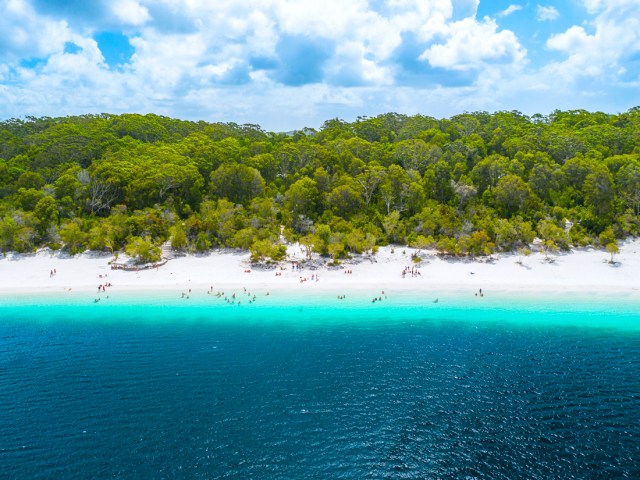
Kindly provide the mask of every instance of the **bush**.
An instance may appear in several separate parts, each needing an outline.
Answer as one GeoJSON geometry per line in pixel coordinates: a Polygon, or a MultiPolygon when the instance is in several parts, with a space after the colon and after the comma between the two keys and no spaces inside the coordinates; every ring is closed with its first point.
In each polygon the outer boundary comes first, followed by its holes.
{"type": "Polygon", "coordinates": [[[180,225],[174,225],[170,230],[171,236],[170,240],[172,249],[178,251],[184,250],[187,246],[187,237],[184,228],[180,225]]]}
{"type": "Polygon", "coordinates": [[[66,250],[72,255],[74,255],[83,251],[87,248],[87,244],[89,239],[89,235],[83,231],[77,221],[70,221],[62,226],[59,231],[60,238],[64,242],[66,250]]]}
{"type": "Polygon", "coordinates": [[[251,262],[257,262],[266,260],[279,261],[284,259],[286,255],[286,246],[281,244],[274,245],[271,241],[264,239],[266,240],[257,240],[250,246],[251,262]]]}
{"type": "Polygon", "coordinates": [[[159,261],[161,258],[161,249],[153,244],[153,243],[140,237],[131,237],[126,247],[126,253],[134,259],[136,263],[151,263],[159,261]]]}
{"type": "Polygon", "coordinates": [[[203,252],[207,251],[211,248],[212,244],[208,236],[205,232],[200,232],[197,237],[196,240],[195,244],[195,248],[197,252],[203,252]]]}

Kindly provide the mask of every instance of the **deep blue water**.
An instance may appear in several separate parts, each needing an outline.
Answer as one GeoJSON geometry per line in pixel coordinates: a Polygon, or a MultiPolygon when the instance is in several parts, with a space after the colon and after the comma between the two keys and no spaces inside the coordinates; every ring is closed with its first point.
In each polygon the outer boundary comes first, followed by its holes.
{"type": "Polygon", "coordinates": [[[24,306],[0,309],[0,479],[124,478],[436,478],[495,479],[640,478],[640,331],[615,328],[615,313],[600,312],[602,326],[585,328],[544,321],[552,312],[528,312],[531,322],[510,318],[523,312],[484,311],[482,321],[449,317],[446,310],[428,314],[368,310],[316,311],[311,322],[304,323],[304,310],[293,320],[283,312],[228,313],[219,322],[200,308],[166,309],[161,321],[155,321],[159,311],[122,307],[100,317],[73,306],[32,309],[24,306]]]}

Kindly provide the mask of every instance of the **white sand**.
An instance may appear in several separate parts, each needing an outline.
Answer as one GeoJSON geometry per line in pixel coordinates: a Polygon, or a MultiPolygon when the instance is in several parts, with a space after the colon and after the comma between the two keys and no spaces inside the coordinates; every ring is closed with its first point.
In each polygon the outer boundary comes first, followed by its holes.
{"type": "MultiPolygon", "coordinates": [[[[533,253],[519,264],[517,255],[496,255],[493,261],[482,260],[444,259],[431,252],[419,252],[423,260],[418,266],[421,276],[401,275],[404,266],[414,266],[411,256],[415,249],[399,247],[383,247],[374,257],[364,256],[343,262],[340,267],[305,268],[301,271],[292,271],[290,260],[281,264],[285,269],[257,269],[250,265],[247,253],[220,251],[204,256],[189,255],[173,259],[159,269],[134,271],[111,270],[109,264],[114,257],[87,253],[74,257],[44,250],[32,255],[9,254],[0,258],[0,295],[43,293],[62,291],[97,291],[97,285],[111,282],[113,291],[137,290],[142,291],[168,290],[185,291],[190,288],[205,291],[213,286],[214,291],[236,288],[278,290],[300,295],[322,292],[372,291],[375,295],[382,290],[416,292],[435,290],[444,291],[504,291],[549,292],[632,292],[640,298],[640,239],[623,243],[613,265],[608,262],[610,255],[604,251],[596,249],[575,250],[567,254],[553,255],[554,263],[547,263],[542,253],[533,253]],[[319,275],[319,281],[312,280],[311,275],[319,275]],[[51,269],[58,271],[56,275],[50,276],[51,269]],[[344,270],[352,270],[353,274],[346,274],[344,270]],[[301,276],[308,281],[300,282],[301,276]]],[[[303,259],[299,246],[289,246],[290,259],[303,259]]]]}

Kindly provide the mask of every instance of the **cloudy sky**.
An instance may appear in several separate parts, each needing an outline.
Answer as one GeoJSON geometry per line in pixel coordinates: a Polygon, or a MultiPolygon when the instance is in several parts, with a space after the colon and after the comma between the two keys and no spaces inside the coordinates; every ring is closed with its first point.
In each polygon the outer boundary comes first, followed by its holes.
{"type": "Polygon", "coordinates": [[[151,112],[184,119],[261,124],[266,130],[279,131],[321,126],[324,120],[337,117],[347,120],[389,112],[447,117],[466,111],[518,110],[530,114],[577,108],[617,113],[640,104],[640,0],[557,0],[551,1],[445,0],[0,0],[0,118],[91,113],[151,112]]]}

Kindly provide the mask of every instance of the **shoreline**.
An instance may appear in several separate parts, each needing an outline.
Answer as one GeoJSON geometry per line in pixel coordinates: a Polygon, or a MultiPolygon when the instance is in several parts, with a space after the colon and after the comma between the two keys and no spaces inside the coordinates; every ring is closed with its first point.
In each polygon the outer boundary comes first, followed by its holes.
{"type": "Polygon", "coordinates": [[[379,295],[382,291],[393,292],[394,296],[425,297],[429,301],[435,295],[451,294],[464,296],[482,291],[492,294],[524,296],[565,295],[568,301],[575,296],[584,297],[620,294],[640,300],[640,239],[622,243],[615,265],[608,264],[609,254],[590,248],[553,256],[554,263],[546,262],[543,253],[534,253],[525,258],[514,254],[497,254],[490,259],[458,259],[444,258],[431,251],[419,251],[406,247],[381,247],[376,256],[364,255],[344,262],[338,267],[323,266],[294,270],[291,263],[302,260],[299,245],[289,245],[289,259],[272,268],[256,268],[249,264],[249,253],[233,251],[214,251],[207,255],[186,255],[172,259],[159,268],[136,271],[111,270],[109,264],[114,256],[85,253],[73,257],[46,249],[30,255],[9,254],[0,259],[0,299],[13,296],[68,296],[69,292],[100,295],[111,293],[136,295],[150,297],[190,291],[203,295],[209,290],[211,295],[224,290],[274,291],[281,295],[303,299],[322,298],[332,295],[379,295]],[[411,256],[417,252],[423,260],[414,265],[411,256]],[[97,287],[108,283],[113,284],[102,292],[97,287]]]}
{"type": "Polygon", "coordinates": [[[93,292],[73,291],[69,294],[49,293],[26,293],[10,296],[0,295],[0,314],[7,322],[44,322],[115,324],[122,322],[146,325],[208,323],[222,325],[233,325],[240,328],[265,327],[304,329],[330,328],[341,325],[351,325],[355,328],[372,328],[397,325],[416,326],[426,323],[460,324],[469,329],[492,325],[510,329],[547,329],[566,328],[597,332],[627,332],[634,335],[640,333],[640,292],[575,292],[570,295],[565,291],[546,292],[534,291],[488,291],[483,298],[469,292],[445,290],[424,292],[410,291],[389,291],[380,301],[372,302],[369,291],[350,292],[341,300],[328,290],[314,292],[310,295],[299,296],[286,289],[271,291],[268,297],[265,291],[251,291],[257,298],[243,296],[243,289],[235,290],[236,298],[233,303],[227,303],[231,290],[225,290],[227,298],[211,296],[193,289],[189,298],[183,298],[173,288],[159,290],[116,290],[105,295],[95,304],[93,292]]]}

